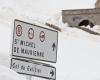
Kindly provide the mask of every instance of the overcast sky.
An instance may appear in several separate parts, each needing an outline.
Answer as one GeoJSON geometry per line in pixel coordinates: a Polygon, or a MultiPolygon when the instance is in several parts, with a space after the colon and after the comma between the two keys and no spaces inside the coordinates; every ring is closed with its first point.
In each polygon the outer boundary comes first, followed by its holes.
{"type": "Polygon", "coordinates": [[[23,13],[23,11],[27,14],[34,12],[42,14],[53,14],[58,12],[62,10],[63,9],[75,9],[90,8],[94,8],[94,3],[95,5],[96,0],[0,0],[0,6],[13,8],[15,11],[19,11],[19,13],[23,13]]]}

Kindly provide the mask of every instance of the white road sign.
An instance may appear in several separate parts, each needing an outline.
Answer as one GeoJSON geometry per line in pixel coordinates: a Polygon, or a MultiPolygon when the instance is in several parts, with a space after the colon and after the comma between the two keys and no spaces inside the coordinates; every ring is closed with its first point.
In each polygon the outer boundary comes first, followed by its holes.
{"type": "Polygon", "coordinates": [[[56,31],[44,28],[43,27],[32,24],[18,20],[15,20],[14,23],[13,41],[12,48],[12,56],[27,58],[32,59],[40,60],[50,62],[56,62],[57,60],[57,54],[58,38],[58,32],[56,31]]]}
{"type": "Polygon", "coordinates": [[[11,69],[21,74],[30,75],[34,76],[39,77],[50,79],[56,80],[56,68],[51,66],[49,66],[46,64],[35,62],[30,62],[22,60],[16,59],[11,59],[11,69]]]}

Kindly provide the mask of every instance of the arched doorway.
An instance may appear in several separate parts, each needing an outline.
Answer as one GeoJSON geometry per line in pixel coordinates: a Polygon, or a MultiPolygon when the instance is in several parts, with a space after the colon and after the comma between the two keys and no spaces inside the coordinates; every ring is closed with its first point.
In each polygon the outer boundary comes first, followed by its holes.
{"type": "Polygon", "coordinates": [[[89,24],[90,28],[93,28],[94,24],[89,20],[82,20],[79,24],[78,26],[88,26],[89,24]]]}

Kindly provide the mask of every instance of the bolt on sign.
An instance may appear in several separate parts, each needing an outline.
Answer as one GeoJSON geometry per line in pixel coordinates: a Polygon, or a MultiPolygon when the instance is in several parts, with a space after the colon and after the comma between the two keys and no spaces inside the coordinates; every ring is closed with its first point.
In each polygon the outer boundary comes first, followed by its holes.
{"type": "Polygon", "coordinates": [[[21,74],[34,76],[48,79],[56,80],[56,68],[52,66],[45,64],[37,62],[29,62],[25,60],[17,59],[12,58],[11,60],[11,64],[10,68],[15,71],[21,74]]]}
{"type": "Polygon", "coordinates": [[[15,19],[14,24],[13,38],[12,49],[12,56],[24,58],[33,59],[44,61],[56,63],[57,59],[57,54],[58,38],[58,32],[56,31],[41,27],[41,26],[36,25],[22,21],[18,20],[15,19]]]}

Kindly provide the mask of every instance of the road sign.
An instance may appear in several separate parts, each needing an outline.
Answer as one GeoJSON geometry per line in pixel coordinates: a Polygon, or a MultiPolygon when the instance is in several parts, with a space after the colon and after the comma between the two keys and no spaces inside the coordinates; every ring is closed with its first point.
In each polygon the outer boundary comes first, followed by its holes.
{"type": "Polygon", "coordinates": [[[40,41],[43,42],[44,42],[45,38],[45,34],[44,31],[41,31],[40,34],[40,41]]]}
{"type": "Polygon", "coordinates": [[[54,64],[57,60],[57,53],[58,37],[58,32],[56,31],[41,27],[42,26],[39,26],[25,22],[19,20],[15,20],[14,23],[13,41],[12,48],[12,56],[20,57],[23,58],[34,59],[44,61],[50,62],[54,62],[54,64]],[[20,34],[22,35],[18,36],[15,32],[17,31],[19,35],[20,34]],[[16,29],[20,24],[21,28],[16,29]]]}
{"type": "Polygon", "coordinates": [[[22,29],[21,25],[17,25],[16,28],[16,34],[18,37],[22,35],[22,29]]]}
{"type": "Polygon", "coordinates": [[[57,60],[57,53],[58,37],[58,32],[56,31],[41,27],[42,26],[39,26],[25,22],[19,20],[15,20],[14,23],[13,41],[12,46],[12,56],[24,58],[33,59],[44,61],[50,62],[54,62],[54,64],[57,60]],[[17,31],[17,35],[16,33],[17,31]]]}
{"type": "Polygon", "coordinates": [[[37,62],[30,62],[22,60],[16,59],[11,59],[11,69],[21,74],[30,75],[34,76],[39,77],[50,79],[56,80],[56,68],[52,66],[45,64],[37,62]]]}
{"type": "Polygon", "coordinates": [[[29,39],[33,39],[34,37],[34,32],[33,28],[29,28],[28,33],[28,35],[29,39]]]}

